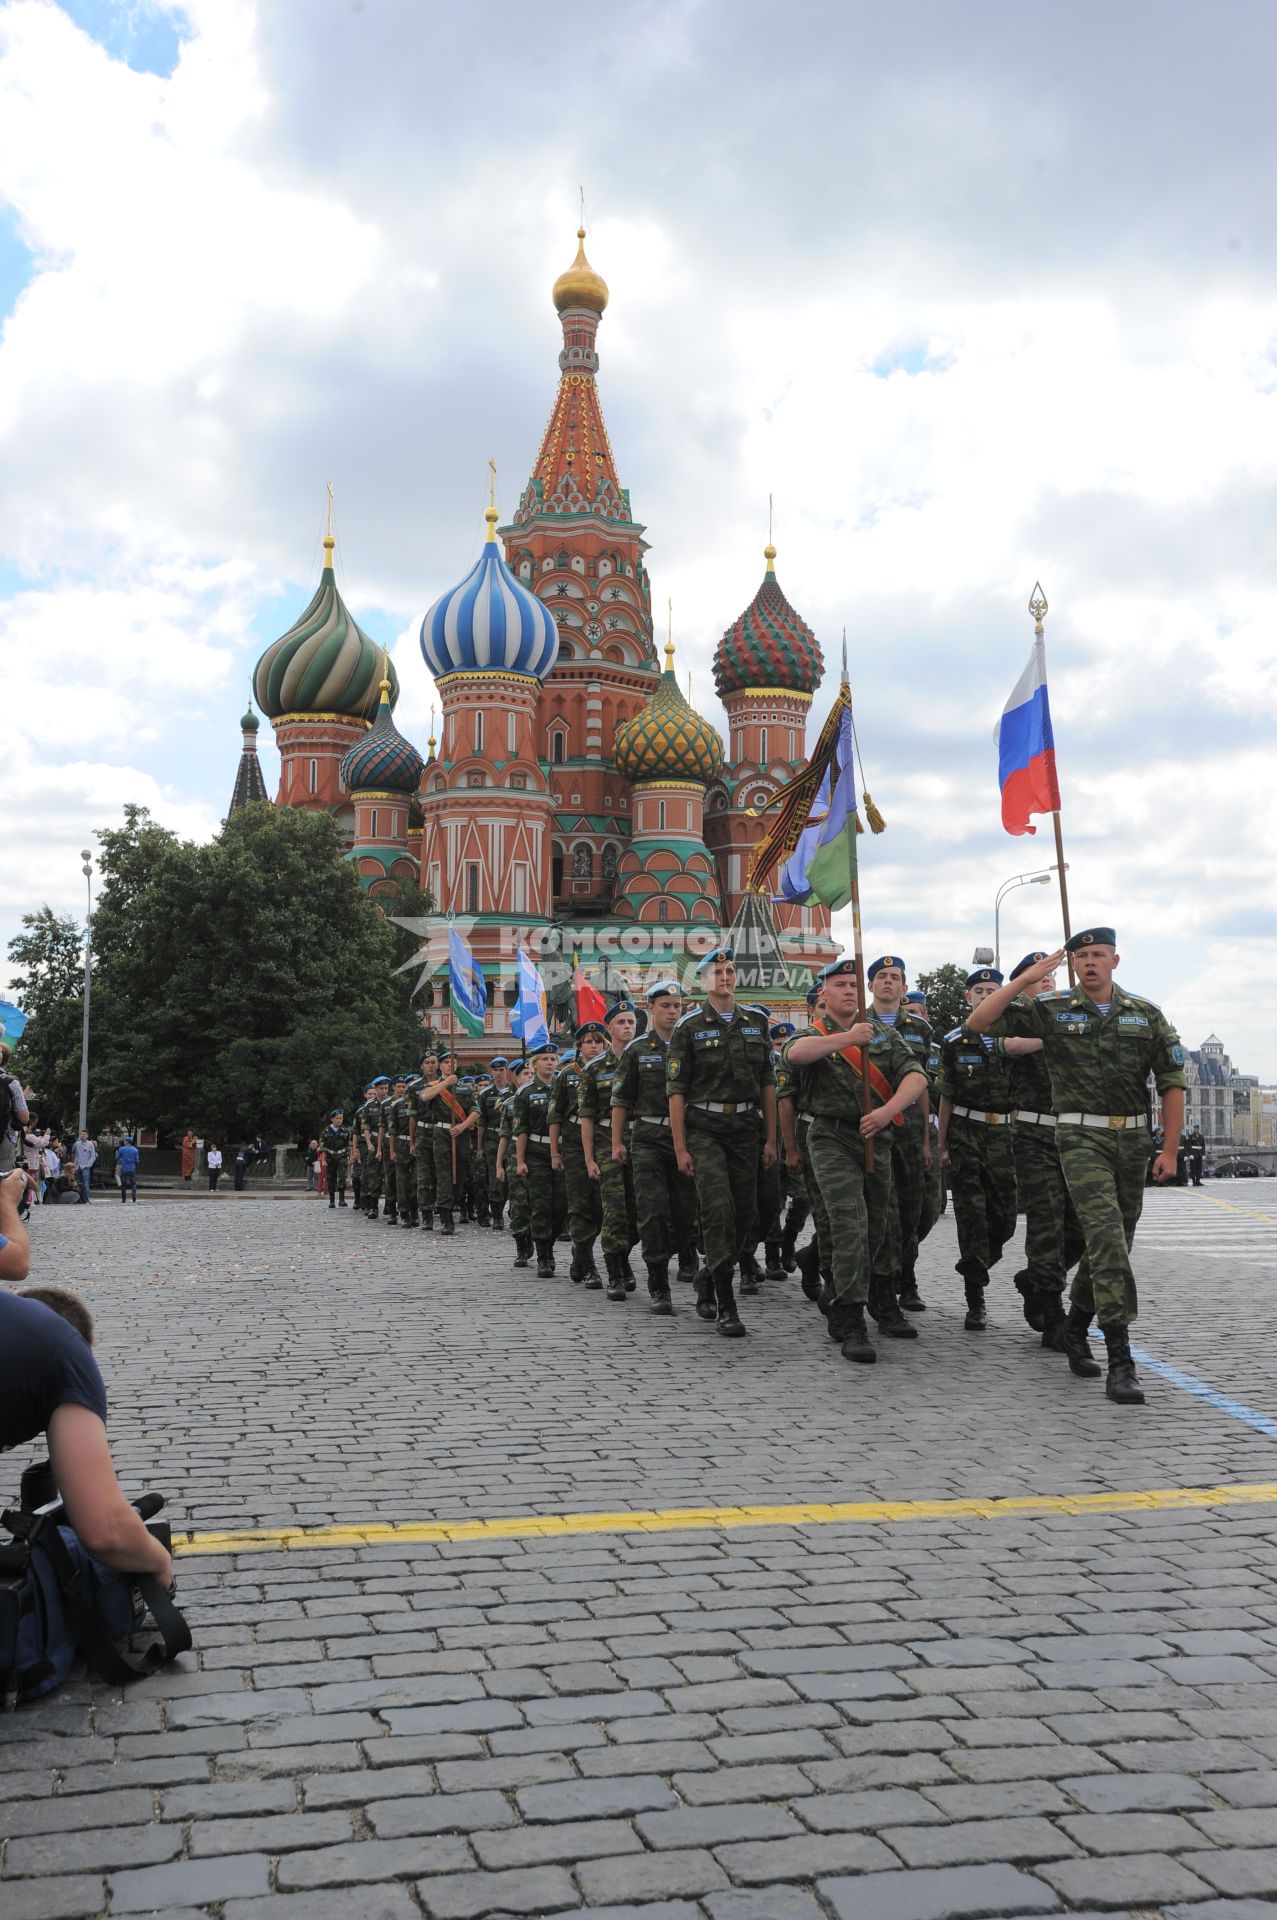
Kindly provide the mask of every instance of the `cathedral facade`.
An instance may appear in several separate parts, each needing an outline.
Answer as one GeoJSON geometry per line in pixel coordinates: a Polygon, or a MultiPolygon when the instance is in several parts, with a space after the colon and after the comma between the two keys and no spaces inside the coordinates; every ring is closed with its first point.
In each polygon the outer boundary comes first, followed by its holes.
{"type": "MultiPolygon", "coordinates": [[[[582,230],[575,260],[552,288],[562,333],[557,394],[531,475],[507,526],[490,506],[480,560],[423,618],[420,641],[425,668],[435,677],[442,719],[424,758],[396,729],[397,676],[346,608],[335,582],[329,533],[319,588],[300,619],[262,654],[253,677],[257,703],[273,725],[282,765],[276,803],[331,811],[343,831],[349,856],[374,902],[402,880],[422,886],[466,934],[488,978],[492,1040],[509,1032],[501,987],[523,945],[562,983],[575,952],[588,977],[637,989],[651,968],[683,974],[720,938],[736,944],[744,994],[786,1011],[800,1003],[813,969],[835,955],[826,910],[774,903],[749,889],[749,869],[768,799],[806,760],[806,722],[824,667],[817,639],[780,590],[769,543],[759,591],[723,634],[714,657],[714,682],[727,719],[727,741],[686,699],[675,672],[672,638],[658,660],[646,535],[619,477],[601,407],[596,341],[609,290],[587,260],[582,230]]],[[[262,779],[242,763],[235,801],[262,779]]]]}

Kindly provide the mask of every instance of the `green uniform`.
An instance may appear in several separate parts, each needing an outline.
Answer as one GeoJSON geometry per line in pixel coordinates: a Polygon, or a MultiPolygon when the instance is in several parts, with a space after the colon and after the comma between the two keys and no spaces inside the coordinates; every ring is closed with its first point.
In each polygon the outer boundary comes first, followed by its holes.
{"type": "Polygon", "coordinates": [[[506,1141],[505,1176],[509,1213],[509,1230],[517,1241],[525,1234],[530,1233],[531,1217],[527,1178],[518,1176],[513,1120],[514,1116],[514,1103],[518,1089],[511,1087],[502,1093],[498,1124],[498,1139],[506,1141]]]}
{"type": "MultiPolygon", "coordinates": [[[[915,1273],[926,1184],[922,1155],[929,1125],[919,1102],[905,1110],[902,1127],[890,1129],[892,1201],[888,1216],[883,1277],[898,1295],[915,1291],[915,1273]]],[[[902,1007],[893,1022],[885,1022],[876,1012],[870,1015],[872,1024],[881,1031],[894,1031],[924,1074],[931,1045],[931,1028],[926,1021],[902,1007]]]]}
{"type": "Polygon", "coordinates": [[[396,1103],[393,1095],[387,1094],[377,1105],[377,1135],[382,1183],[385,1196],[384,1218],[388,1221],[398,1220],[398,1193],[397,1170],[391,1156],[391,1148],[396,1128],[396,1103]]]}
{"type": "Polygon", "coordinates": [[[401,1225],[409,1225],[416,1209],[415,1174],[410,1151],[410,1131],[409,1122],[414,1099],[410,1090],[390,1103],[389,1139],[393,1139],[396,1205],[401,1225]]]}
{"type": "Polygon", "coordinates": [[[590,1255],[602,1226],[602,1202],[600,1184],[587,1176],[581,1134],[578,1100],[582,1069],[576,1061],[570,1061],[559,1069],[552,1084],[548,1117],[559,1125],[559,1151],[563,1164],[569,1232],[573,1248],[573,1278],[577,1277],[586,1256],[590,1255]]]}
{"type": "Polygon", "coordinates": [[[510,1113],[513,1135],[527,1134],[524,1155],[527,1168],[526,1182],[531,1234],[539,1247],[554,1244],[566,1216],[566,1190],[563,1175],[552,1170],[549,1139],[549,1105],[551,1089],[534,1081],[515,1094],[510,1113]]]}
{"type": "Polygon", "coordinates": [[[620,1063],[610,1045],[581,1071],[577,1095],[579,1117],[591,1119],[594,1126],[594,1158],[598,1166],[602,1221],[601,1242],[604,1257],[625,1258],[639,1239],[632,1164],[614,1162],[611,1149],[611,1118],[614,1082],[620,1063]]]}
{"type": "Polygon", "coordinates": [[[421,1219],[430,1225],[436,1203],[436,1184],[432,1129],[439,1107],[438,1099],[425,1099],[428,1088],[438,1084],[438,1076],[433,1080],[424,1080],[412,1093],[414,1175],[417,1207],[421,1219]]]}
{"type": "Polygon", "coordinates": [[[1009,1079],[1015,1111],[1012,1136],[1019,1206],[1025,1217],[1025,1266],[1016,1276],[1016,1285],[1024,1296],[1028,1313],[1035,1309],[1034,1295],[1051,1296],[1056,1303],[1062,1297],[1067,1271],[1081,1259],[1085,1244],[1060,1163],[1052,1087],[1044,1052],[1009,1057],[1009,1079]]]}
{"type": "Polygon", "coordinates": [[[736,1006],[725,1016],[706,1003],[683,1014],[671,1038],[667,1071],[667,1093],[686,1100],[685,1140],[694,1162],[706,1267],[717,1289],[730,1289],[733,1269],[743,1247],[756,1244],[758,1152],[763,1125],[763,1092],[776,1084],[768,1032],[762,1020],[736,1006]]]}
{"type": "Polygon", "coordinates": [[[931,1161],[930,1168],[924,1172],[923,1196],[918,1229],[919,1244],[925,1240],[945,1208],[944,1177],[941,1166],[937,1127],[938,1095],[936,1088],[940,1061],[940,1037],[931,1033],[928,1052],[924,1063],[929,1085],[930,1113],[928,1124],[930,1129],[931,1161]]]}
{"type": "Polygon", "coordinates": [[[678,1171],[669,1121],[666,1089],[669,1045],[653,1028],[626,1044],[612,1082],[612,1103],[626,1112],[639,1240],[650,1280],[652,1268],[665,1269],[672,1254],[677,1255],[681,1272],[695,1265],[696,1199],[694,1184],[678,1171]]]}
{"type": "Polygon", "coordinates": [[[342,1205],[346,1205],[345,1198],[347,1182],[348,1158],[351,1134],[347,1127],[330,1124],[322,1133],[320,1144],[325,1156],[326,1168],[326,1180],[330,1208],[336,1205],[336,1197],[340,1195],[342,1205]]]}
{"type": "Polygon", "coordinates": [[[970,1287],[982,1289],[1016,1228],[1017,1202],[1012,1141],[1009,1063],[989,1035],[973,1036],[960,1026],[947,1034],[941,1044],[937,1092],[953,1101],[947,1136],[950,1159],[950,1177],[960,1257],[956,1267],[970,1287]]]}
{"type": "Polygon", "coordinates": [[[375,1214],[382,1189],[382,1169],[376,1151],[379,1109],[379,1100],[369,1099],[356,1110],[354,1122],[360,1142],[362,1172],[361,1191],[361,1205],[370,1215],[375,1214]]]}
{"type": "Polygon", "coordinates": [[[1153,1074],[1159,1093],[1186,1088],[1183,1048],[1177,1033],[1154,1002],[1128,993],[1114,982],[1108,1010],[1103,1011],[1079,988],[1012,1003],[993,1031],[1042,1039],[1053,1095],[1059,1156],[1086,1247],[1072,1289],[1071,1300],[1082,1312],[1095,1312],[1102,1328],[1124,1329],[1136,1318],[1139,1300],[1128,1254],[1142,1209],[1149,1140],[1149,1075],[1153,1074]]]}
{"type": "MultiPolygon", "coordinates": [[[[499,1141],[500,1109],[506,1092],[490,1083],[481,1090],[477,1103],[480,1129],[483,1135],[482,1152],[485,1174],[484,1196],[487,1209],[493,1226],[500,1228],[502,1212],[506,1203],[506,1186],[504,1178],[497,1180],[496,1159],[499,1141]]],[[[476,1153],[480,1146],[476,1140],[476,1153]]]]}
{"type": "MultiPolygon", "coordinates": [[[[867,1172],[864,1139],[859,1129],[863,1110],[860,1072],[839,1052],[804,1066],[795,1066],[787,1057],[797,1041],[808,1036],[796,1035],[782,1048],[782,1060],[795,1077],[799,1109],[811,1117],[807,1145],[814,1181],[827,1217],[832,1269],[831,1329],[838,1331],[838,1311],[845,1306],[862,1306],[869,1300],[871,1279],[882,1265],[892,1198],[891,1174],[892,1159],[885,1129],[874,1137],[874,1172],[867,1172]]],[[[883,1075],[894,1093],[905,1079],[922,1071],[908,1046],[890,1027],[878,1027],[868,1048],[869,1063],[883,1075]]]]}

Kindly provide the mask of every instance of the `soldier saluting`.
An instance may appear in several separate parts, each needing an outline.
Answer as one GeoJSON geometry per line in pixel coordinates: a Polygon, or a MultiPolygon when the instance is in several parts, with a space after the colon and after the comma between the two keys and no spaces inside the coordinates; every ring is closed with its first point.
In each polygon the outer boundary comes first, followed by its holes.
{"type": "Polygon", "coordinates": [[[1185,1102],[1184,1051],[1178,1035],[1154,1002],[1125,992],[1112,978],[1120,959],[1113,927],[1094,927],[1072,936],[1065,945],[983,1000],[968,1017],[969,1030],[1041,1039],[1052,1088],[1060,1159],[1085,1242],[1085,1253],[1073,1283],[1066,1335],[1070,1366],[1075,1375],[1097,1377],[1101,1369],[1089,1357],[1087,1334],[1093,1312],[1097,1315],[1109,1358],[1105,1393],[1120,1404],[1143,1404],[1144,1398],[1131,1356],[1128,1329],[1138,1313],[1137,1290],[1128,1254],[1142,1209],[1150,1122],[1147,1078],[1152,1073],[1162,1100],[1165,1140],[1152,1168],[1155,1182],[1174,1181],[1185,1102]],[[1079,983],[1070,991],[1016,999],[1057,968],[1072,953],[1079,983]]]}
{"type": "Polygon", "coordinates": [[[742,1247],[756,1242],[757,1179],[761,1130],[763,1167],[770,1168],[776,1161],[776,1081],[766,1023],[734,1003],[736,972],[732,946],[722,946],[704,956],[696,970],[706,992],[706,1004],[689,1010],[673,1029],[667,1072],[670,1124],[679,1171],[697,1182],[707,1278],[697,1282],[698,1311],[708,1305],[711,1286],[720,1335],[744,1337],[731,1280],[742,1247]]]}

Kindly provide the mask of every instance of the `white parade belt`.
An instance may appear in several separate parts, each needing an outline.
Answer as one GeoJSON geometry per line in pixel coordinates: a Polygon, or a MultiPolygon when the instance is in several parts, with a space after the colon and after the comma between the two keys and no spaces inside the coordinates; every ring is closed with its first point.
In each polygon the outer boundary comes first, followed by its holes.
{"type": "Polygon", "coordinates": [[[1075,1125],[1097,1130],[1118,1131],[1148,1129],[1148,1120],[1145,1114],[1129,1114],[1107,1115],[1068,1112],[1058,1115],[1059,1125],[1075,1125]]]}
{"type": "Polygon", "coordinates": [[[954,1105],[952,1111],[954,1116],[979,1123],[993,1126],[1008,1125],[1013,1115],[1009,1112],[977,1110],[962,1106],[954,1105]]]}
{"type": "Polygon", "coordinates": [[[1057,1120],[1055,1114],[1023,1110],[1015,1110],[1014,1118],[1018,1124],[1046,1127],[1052,1129],[1056,1128],[1057,1120]]]}

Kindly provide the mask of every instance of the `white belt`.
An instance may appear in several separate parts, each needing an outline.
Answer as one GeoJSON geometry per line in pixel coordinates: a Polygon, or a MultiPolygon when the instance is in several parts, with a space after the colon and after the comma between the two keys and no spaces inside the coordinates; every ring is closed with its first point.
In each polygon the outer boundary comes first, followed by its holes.
{"type": "Polygon", "coordinates": [[[757,1102],[735,1102],[725,1103],[699,1101],[690,1103],[697,1109],[717,1114],[731,1115],[741,1113],[751,1113],[757,1111],[757,1102]]]}
{"type": "Polygon", "coordinates": [[[955,1105],[952,1109],[953,1116],[980,1123],[993,1126],[1008,1124],[1013,1116],[1009,1112],[977,1110],[955,1105]]]}
{"type": "Polygon", "coordinates": [[[1021,1110],[1015,1110],[1014,1119],[1020,1124],[1047,1127],[1053,1130],[1058,1123],[1054,1114],[1021,1110]]]}
{"type": "Polygon", "coordinates": [[[668,1128],[670,1124],[668,1115],[662,1116],[636,1115],[636,1121],[640,1124],[645,1124],[668,1128]]]}
{"type": "Polygon", "coordinates": [[[1148,1129],[1148,1120],[1145,1114],[1127,1114],[1109,1115],[1078,1113],[1061,1113],[1058,1117],[1060,1125],[1075,1125],[1096,1130],[1118,1131],[1148,1129]]]}

